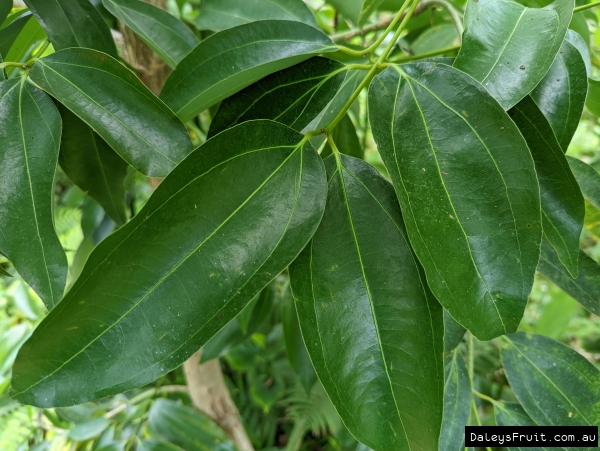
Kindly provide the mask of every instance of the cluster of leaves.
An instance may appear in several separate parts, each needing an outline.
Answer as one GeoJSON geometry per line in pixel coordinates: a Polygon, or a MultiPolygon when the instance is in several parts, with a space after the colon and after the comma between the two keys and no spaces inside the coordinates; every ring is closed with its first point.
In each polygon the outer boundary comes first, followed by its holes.
{"type": "MultiPolygon", "coordinates": [[[[27,9],[9,15],[0,31],[0,55],[5,59],[0,87],[0,197],[0,250],[50,311],[20,349],[12,371],[11,394],[19,403],[51,409],[95,401],[165,379],[202,346],[205,359],[223,356],[245,378],[232,381],[264,411],[259,415],[245,414],[246,425],[261,429],[274,423],[265,419],[287,386],[265,362],[276,361],[276,345],[270,358],[259,360],[255,334],[273,310],[273,281],[288,268],[294,300],[278,295],[289,362],[307,392],[318,378],[328,398],[316,388],[313,403],[333,404],[337,414],[301,415],[301,405],[288,411],[299,418],[289,440],[293,450],[307,430],[334,423],[338,415],[354,438],[373,450],[462,448],[463,425],[480,420],[474,395],[493,405],[495,424],[592,425],[600,424],[600,371],[578,352],[544,335],[518,332],[537,271],[578,301],[591,314],[600,315],[600,266],[579,248],[586,212],[600,209],[600,174],[582,160],[565,155],[587,103],[590,112],[600,114],[600,90],[593,78],[587,25],[574,32],[583,8],[571,0],[557,0],[546,6],[494,0],[468,0],[463,22],[461,5],[423,0],[331,2],[354,27],[335,35],[301,0],[254,1],[204,0],[196,16],[182,7],[179,16],[197,27],[139,0],[26,0],[27,9]],[[128,26],[173,69],[158,98],[122,62],[103,14],[128,26]],[[82,245],[69,260],[53,219],[57,165],[87,196],[81,205],[82,245]],[[513,401],[480,392],[473,363],[478,352],[492,359],[495,391],[510,385],[513,401]],[[135,174],[165,178],[142,208],[136,203],[135,174]],[[441,27],[430,27],[422,10],[442,6],[441,27]],[[379,23],[373,13],[388,8],[396,12],[379,23]],[[377,144],[377,156],[364,151],[370,138],[377,144]],[[463,337],[468,329],[467,364],[463,358],[463,337]],[[207,140],[195,150],[191,138],[207,140]]],[[[186,449],[157,424],[195,413],[163,400],[135,410],[132,421],[143,417],[160,438],[186,449]]],[[[219,450],[232,446],[221,433],[197,415],[184,427],[206,433],[219,450]]],[[[91,427],[95,437],[110,427],[103,404],[91,427]]],[[[274,428],[254,440],[263,447],[276,445],[274,428]]],[[[145,396],[156,397],[161,381],[145,396]]],[[[118,438],[137,437],[133,429],[118,438]]]]}

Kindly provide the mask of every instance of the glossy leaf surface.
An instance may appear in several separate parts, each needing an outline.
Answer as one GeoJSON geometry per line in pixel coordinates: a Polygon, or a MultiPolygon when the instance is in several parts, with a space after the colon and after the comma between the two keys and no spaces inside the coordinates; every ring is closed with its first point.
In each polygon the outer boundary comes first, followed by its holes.
{"type": "Polygon", "coordinates": [[[24,280],[32,287],[50,310],[61,300],[65,286],[67,273],[67,259],[55,231],[53,222],[54,180],[61,136],[61,118],[53,102],[46,94],[20,79],[12,79],[0,83],[0,140],[3,144],[0,148],[0,232],[0,252],[8,257],[24,280]]]}
{"type": "Polygon", "coordinates": [[[585,215],[585,204],[581,191],[565,157],[564,152],[556,138],[548,121],[531,97],[526,97],[510,111],[510,115],[515,122],[526,140],[534,160],[540,187],[542,211],[542,221],[544,233],[548,241],[556,250],[560,259],[574,277],[577,276],[579,251],[579,241],[585,215]]]}
{"type": "Polygon", "coordinates": [[[473,79],[449,66],[432,63],[420,63],[388,68],[374,79],[370,87],[369,112],[374,137],[399,198],[411,243],[426,272],[429,285],[436,297],[455,319],[482,341],[517,330],[531,289],[538,260],[541,226],[539,189],[531,154],[517,127],[496,101],[473,79]]]}
{"type": "Polygon", "coordinates": [[[588,83],[585,63],[580,53],[575,47],[565,40],[563,44],[547,74],[532,92],[531,97],[548,120],[562,149],[566,152],[580,121],[585,103],[588,83]]]}
{"type": "MultiPolygon", "coordinates": [[[[348,114],[346,114],[333,130],[331,134],[340,152],[358,158],[362,159],[364,155],[364,152],[357,135],[356,129],[352,120],[348,114]]],[[[329,143],[327,143],[321,153],[322,159],[332,153],[329,143]]]]}
{"type": "Polygon", "coordinates": [[[578,278],[573,278],[561,263],[555,251],[548,243],[544,241],[541,247],[540,261],[538,267],[538,271],[557,285],[568,294],[576,300],[587,310],[597,315],[600,315],[600,266],[581,250],[578,261],[578,278]]]}
{"type": "Polygon", "coordinates": [[[183,60],[169,77],[161,93],[161,97],[183,121],[189,120],[207,108],[232,95],[269,74],[301,62],[316,54],[336,51],[338,49],[327,36],[320,31],[304,23],[278,20],[271,20],[250,23],[217,33],[204,40],[183,60]]]}
{"type": "Polygon", "coordinates": [[[444,410],[440,440],[439,451],[464,451],[464,438],[465,427],[468,423],[470,414],[471,404],[471,385],[465,362],[460,352],[456,351],[446,362],[445,373],[444,404],[444,410]]]}
{"type": "Polygon", "coordinates": [[[199,42],[197,38],[185,24],[167,12],[155,6],[140,0],[103,0],[103,4],[107,10],[131,29],[155,52],[173,69],[199,42]]]}
{"type": "Polygon", "coordinates": [[[443,408],[443,314],[441,308],[428,289],[423,275],[406,239],[399,207],[392,187],[367,162],[340,154],[338,163],[333,155],[325,160],[329,183],[327,203],[323,219],[311,242],[290,268],[291,281],[303,337],[319,379],[347,427],[358,440],[376,451],[436,448],[443,408]]]}
{"type": "Polygon", "coordinates": [[[299,147],[303,136],[283,125],[268,121],[247,122],[219,135],[194,152],[161,183],[143,209],[127,224],[100,243],[92,253],[81,275],[59,306],[44,320],[21,350],[13,371],[13,396],[28,404],[49,406],[72,405],[118,393],[150,382],[179,366],[240,312],[261,289],[291,263],[312,236],[323,214],[326,182],[321,159],[309,144],[299,147]]]}
{"type": "Polygon", "coordinates": [[[81,47],[99,50],[116,58],[117,52],[110,30],[100,13],[89,1],[83,0],[25,0],[25,3],[33,13],[46,32],[55,49],[59,50],[72,47],[81,47]]]}
{"type": "Polygon", "coordinates": [[[597,401],[600,397],[600,372],[596,367],[575,351],[556,341],[543,336],[518,333],[502,337],[500,342],[501,356],[509,383],[520,403],[532,419],[540,426],[559,426],[578,425],[592,426],[600,424],[600,405],[597,401]]]}
{"type": "Polygon", "coordinates": [[[586,69],[588,77],[591,77],[592,73],[591,66],[591,59],[590,52],[588,46],[585,41],[580,34],[573,30],[569,29],[566,35],[565,40],[575,47],[580,53],[586,66],[586,69]]]}
{"type": "MultiPolygon", "coordinates": [[[[46,38],[46,34],[38,22],[38,21],[32,18],[32,19],[28,21],[20,32],[5,56],[6,61],[19,62],[25,62],[29,59],[36,44],[45,39],[46,38]]],[[[7,67],[6,70],[9,75],[18,68],[13,67],[7,67]]]]}
{"type": "Polygon", "coordinates": [[[6,61],[6,56],[10,50],[15,41],[23,29],[30,20],[33,19],[31,13],[24,13],[13,21],[3,29],[0,29],[0,54],[6,61]]]}
{"type": "Polygon", "coordinates": [[[575,0],[557,0],[544,8],[528,8],[516,2],[500,0],[469,0],[465,16],[465,31],[462,38],[462,45],[454,65],[458,69],[470,75],[480,82],[500,103],[506,111],[515,105],[535,88],[549,70],[564,40],[573,12],[575,0]]]}
{"type": "Polygon", "coordinates": [[[63,128],[59,159],[60,166],[68,177],[80,188],[98,202],[106,212],[117,224],[121,225],[127,221],[124,181],[127,175],[127,163],[109,147],[107,143],[74,114],[60,103],[58,107],[62,118],[63,128]]]}
{"type": "Polygon", "coordinates": [[[588,81],[588,95],[586,99],[586,106],[591,113],[600,118],[600,81],[590,78],[588,81]]]}
{"type": "Polygon", "coordinates": [[[150,92],[134,74],[119,62],[107,55],[93,50],[73,48],[60,51],[37,61],[30,73],[30,78],[39,86],[58,100],[92,128],[99,135],[128,163],[145,175],[161,177],[169,173],[193,148],[186,130],[181,122],[166,105],[150,92]]]}
{"type": "Polygon", "coordinates": [[[204,0],[201,5],[200,12],[194,23],[199,30],[211,30],[216,32],[254,21],[267,20],[284,20],[302,22],[316,28],[317,24],[312,13],[302,0],[204,0]]]}
{"type": "Polygon", "coordinates": [[[447,358],[461,342],[466,332],[466,329],[452,318],[452,317],[447,310],[444,310],[444,357],[447,358]]]}
{"type": "Polygon", "coordinates": [[[216,115],[211,124],[209,132],[209,138],[234,125],[248,120],[259,119],[271,119],[289,126],[300,132],[323,110],[336,94],[345,79],[347,72],[342,64],[332,60],[316,57],[268,76],[227,99],[222,102],[216,115]]]}
{"type": "Polygon", "coordinates": [[[578,159],[568,156],[567,155],[567,160],[572,172],[580,187],[582,193],[585,199],[597,208],[600,208],[600,174],[592,167],[586,163],[578,159]]]}

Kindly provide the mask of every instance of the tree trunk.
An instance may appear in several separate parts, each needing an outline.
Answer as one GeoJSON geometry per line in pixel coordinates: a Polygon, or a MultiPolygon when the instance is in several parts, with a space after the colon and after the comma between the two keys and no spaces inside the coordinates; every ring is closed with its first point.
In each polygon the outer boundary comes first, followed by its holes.
{"type": "MultiPolygon", "coordinates": [[[[231,438],[239,451],[255,451],[242,424],[238,410],[230,395],[229,391],[225,383],[219,360],[215,359],[200,365],[201,349],[185,363],[183,367],[193,405],[199,411],[208,416],[220,426],[231,438]]],[[[144,43],[130,30],[123,24],[119,24],[123,39],[120,48],[122,57],[136,70],[143,83],[155,94],[159,94],[170,72],[170,68],[144,43]]],[[[144,0],[148,3],[166,10],[166,0],[144,0]]],[[[151,184],[154,189],[160,183],[160,179],[151,179],[151,184]]]]}

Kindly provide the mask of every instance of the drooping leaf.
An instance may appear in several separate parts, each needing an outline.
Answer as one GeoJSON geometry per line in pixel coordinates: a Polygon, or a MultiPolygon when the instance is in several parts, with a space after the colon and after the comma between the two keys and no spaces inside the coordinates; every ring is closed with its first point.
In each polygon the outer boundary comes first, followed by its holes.
{"type": "Polygon", "coordinates": [[[444,310],[444,358],[447,358],[455,349],[459,345],[463,338],[467,330],[461,325],[449,314],[447,310],[444,310]]]}
{"type": "Polygon", "coordinates": [[[585,63],[580,53],[575,47],[565,40],[562,45],[549,71],[536,88],[531,92],[531,97],[549,122],[563,151],[566,152],[576,130],[584,108],[588,84],[585,63]]]}
{"type": "Polygon", "coordinates": [[[59,50],[72,47],[81,47],[95,49],[117,58],[117,51],[109,28],[98,10],[87,0],[23,0],[36,17],[48,36],[55,49],[59,50]]]}
{"type": "Polygon", "coordinates": [[[526,143],[512,120],[480,84],[465,74],[443,64],[418,63],[388,68],[375,78],[370,87],[369,114],[375,140],[398,195],[412,246],[424,267],[429,285],[436,297],[458,322],[483,341],[515,330],[522,317],[537,266],[541,236],[540,198],[534,163],[526,143]]]}
{"type": "Polygon", "coordinates": [[[311,390],[317,379],[317,377],[305,345],[303,340],[294,300],[288,288],[281,299],[281,311],[283,331],[288,360],[295,372],[307,393],[310,394],[311,390]]]}
{"type": "Polygon", "coordinates": [[[455,25],[446,23],[428,29],[419,35],[411,45],[411,49],[414,54],[417,55],[443,49],[452,46],[459,37],[457,29],[455,25]]]}
{"type": "Polygon", "coordinates": [[[13,44],[27,23],[32,19],[32,15],[29,11],[19,16],[4,28],[0,29],[0,55],[6,61],[6,56],[9,52],[13,44]]]}
{"type": "Polygon", "coordinates": [[[234,451],[235,448],[225,433],[209,418],[196,412],[192,408],[181,405],[173,401],[165,399],[157,399],[152,405],[148,418],[151,434],[182,448],[188,451],[234,451]]]}
{"type": "Polygon", "coordinates": [[[322,111],[333,98],[344,81],[347,73],[343,65],[335,61],[319,57],[316,57],[266,77],[222,102],[216,115],[211,124],[208,136],[211,137],[224,130],[244,121],[258,119],[271,119],[289,126],[300,132],[322,111]]]}
{"type": "Polygon", "coordinates": [[[317,24],[311,11],[302,0],[203,0],[198,17],[194,21],[195,26],[200,30],[211,30],[216,32],[251,22],[265,20],[284,20],[302,22],[316,28],[317,24]]]}
{"type": "MultiPolygon", "coordinates": [[[[332,137],[340,152],[358,158],[362,159],[364,155],[364,152],[357,135],[355,126],[348,114],[346,114],[331,133],[332,137]]],[[[323,158],[333,153],[328,142],[321,153],[322,158],[323,158]]]]}
{"type": "Polygon", "coordinates": [[[7,277],[13,277],[4,267],[0,266],[0,275],[7,277]]]}
{"type": "MultiPolygon", "coordinates": [[[[46,34],[36,19],[32,18],[25,25],[18,35],[7,54],[5,59],[8,61],[17,62],[24,62],[30,58],[32,52],[36,45],[46,38],[46,34]]],[[[7,67],[6,70],[9,75],[17,68],[14,67],[7,67]]]]}
{"type": "Polygon", "coordinates": [[[207,108],[232,95],[269,74],[301,62],[317,54],[336,51],[338,49],[327,36],[317,29],[303,23],[278,20],[267,20],[246,24],[214,34],[202,42],[189,54],[180,63],[167,80],[160,96],[184,122],[189,120],[207,108]],[[203,73],[200,78],[197,73],[203,73]]]}
{"type": "Polygon", "coordinates": [[[291,263],[313,234],[323,214],[326,180],[321,159],[309,144],[300,145],[303,136],[287,127],[270,121],[253,121],[242,124],[215,137],[194,152],[163,181],[137,216],[98,245],[91,255],[80,277],[57,308],[50,313],[22,349],[13,370],[13,396],[28,404],[49,406],[70,405],[118,393],[148,383],[176,368],[236,316],[261,289],[291,263]]]}
{"type": "Polygon", "coordinates": [[[67,276],[67,259],[55,231],[53,223],[54,181],[61,135],[61,121],[59,113],[51,100],[46,94],[20,79],[12,79],[0,83],[0,159],[0,245],[0,252],[9,258],[19,273],[51,310],[62,298],[67,276]]]}
{"type": "Polygon", "coordinates": [[[303,337],[318,376],[346,426],[358,440],[376,451],[407,450],[411,448],[436,449],[443,408],[443,315],[441,308],[428,289],[424,277],[406,239],[399,207],[392,187],[367,162],[343,155],[328,157],[325,161],[329,182],[329,189],[324,217],[311,242],[290,268],[291,281],[303,337]]]}
{"type": "Polygon", "coordinates": [[[140,0],[103,0],[103,4],[108,11],[134,31],[160,58],[172,68],[175,68],[178,64],[199,42],[197,38],[185,24],[167,12],[155,6],[140,0]]]}
{"type": "Polygon", "coordinates": [[[59,104],[59,109],[63,124],[63,129],[59,159],[60,166],[68,177],[85,192],[98,202],[106,212],[117,224],[122,225],[127,221],[124,181],[127,175],[127,163],[109,147],[107,143],[74,114],[65,107],[59,104]]]}
{"type": "Polygon", "coordinates": [[[584,198],[597,208],[600,208],[600,175],[594,168],[582,161],[573,157],[567,156],[567,161],[574,176],[578,183],[584,198]]]}
{"type": "Polygon", "coordinates": [[[556,250],[561,261],[573,276],[577,276],[579,249],[579,241],[585,215],[585,203],[577,182],[570,168],[562,148],[557,140],[550,124],[531,97],[527,96],[511,110],[510,114],[526,140],[534,160],[540,186],[543,230],[548,241],[556,250]]]}
{"type": "Polygon", "coordinates": [[[561,263],[555,251],[546,241],[542,242],[540,259],[538,267],[538,271],[557,285],[582,305],[587,310],[597,315],[600,315],[600,266],[584,252],[580,251],[579,259],[578,278],[573,278],[561,263]]]}
{"type": "Polygon", "coordinates": [[[462,38],[462,45],[454,65],[458,69],[470,75],[480,82],[499,102],[506,111],[514,106],[535,88],[549,70],[564,40],[570,20],[573,14],[574,0],[557,0],[544,8],[528,8],[517,2],[498,0],[469,0],[465,16],[465,31],[462,38]]]}
{"type": "Polygon", "coordinates": [[[64,105],[90,126],[99,135],[128,163],[141,173],[156,177],[163,177],[191,152],[192,144],[185,128],[181,122],[166,105],[150,92],[134,74],[119,62],[105,54],[89,49],[72,48],[54,53],[37,61],[29,75],[34,82],[64,105]]]}
{"type": "Polygon", "coordinates": [[[550,338],[520,332],[503,337],[500,342],[500,351],[506,374],[511,387],[520,403],[530,417],[540,426],[592,426],[600,424],[600,371],[582,356],[572,349],[550,338]]]}
{"type": "Polygon", "coordinates": [[[440,436],[439,451],[464,451],[464,439],[465,427],[468,423],[470,414],[471,404],[471,384],[465,362],[460,352],[456,351],[446,362],[445,371],[444,408],[442,427],[440,436]]]}
{"type": "Polygon", "coordinates": [[[591,66],[591,60],[590,53],[589,49],[581,35],[573,30],[569,29],[567,32],[565,39],[568,42],[577,49],[580,53],[585,64],[588,77],[591,77],[592,73],[591,66]]]}

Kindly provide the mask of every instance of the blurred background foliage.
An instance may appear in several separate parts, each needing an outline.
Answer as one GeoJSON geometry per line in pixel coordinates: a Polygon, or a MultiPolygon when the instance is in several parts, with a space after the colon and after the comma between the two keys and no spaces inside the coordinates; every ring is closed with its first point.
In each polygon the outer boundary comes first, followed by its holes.
{"type": "MultiPolygon", "coordinates": [[[[0,271],[0,451],[34,450],[38,451],[81,450],[114,451],[140,450],[157,451],[234,450],[231,442],[212,422],[193,410],[181,368],[172,372],[150,385],[118,396],[74,407],[43,410],[19,405],[7,396],[13,362],[19,348],[47,312],[42,302],[0,254],[0,271]]],[[[256,450],[369,451],[349,434],[316,378],[300,336],[287,274],[282,274],[204,348],[203,360],[220,358],[226,380],[256,450]]],[[[521,329],[525,331],[548,336],[567,344],[600,368],[600,317],[590,314],[565,292],[538,274],[521,329]]],[[[56,182],[55,227],[68,256],[70,265],[69,286],[77,277],[94,247],[114,230],[115,225],[98,204],[60,173],[56,182]]],[[[362,4],[362,0],[305,0],[316,15],[318,25],[338,41],[365,46],[376,40],[377,32],[399,6],[399,0],[384,0],[377,11],[362,24],[362,29],[375,31],[357,34],[356,4],[362,4]]],[[[446,10],[432,8],[413,18],[394,51],[399,57],[428,53],[455,46],[460,42],[456,27],[446,10]]],[[[493,342],[475,342],[475,389],[495,399],[516,400],[504,376],[498,350],[493,342]]],[[[337,132],[356,152],[386,175],[367,124],[366,93],[362,94],[337,132]]],[[[600,124],[598,118],[586,109],[568,153],[600,170],[600,124]]],[[[590,50],[592,78],[600,79],[600,32],[597,13],[589,10],[575,14],[571,27],[584,38],[590,50]]],[[[183,21],[202,39],[214,32],[202,29],[202,0],[168,0],[169,12],[183,21]]],[[[600,211],[588,203],[581,248],[596,261],[600,261],[600,211]]],[[[152,193],[150,181],[130,169],[127,185],[127,203],[131,217],[139,211],[152,193]]],[[[23,42],[18,53],[6,59],[26,61],[47,37],[33,18],[17,37],[23,42]]],[[[213,110],[204,113],[187,127],[196,146],[204,142],[213,110]]],[[[478,399],[478,406],[483,424],[495,424],[491,405],[478,399]]],[[[116,29],[116,22],[97,0],[90,0],[103,14],[109,24],[116,29]]],[[[464,0],[447,0],[459,10],[464,11],[464,0]]],[[[530,0],[523,3],[541,7],[549,2],[530,0]]],[[[10,16],[0,30],[10,23],[10,16]]]]}

